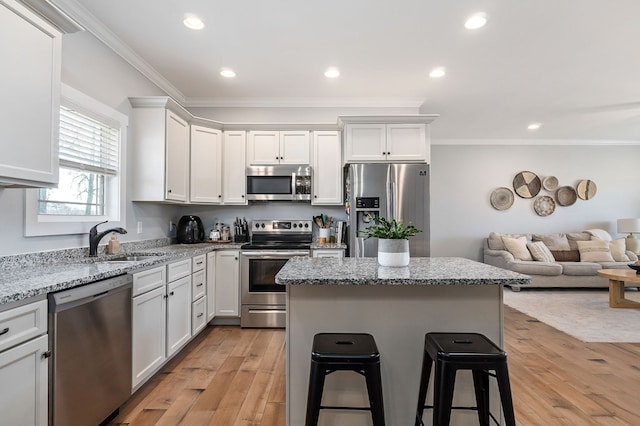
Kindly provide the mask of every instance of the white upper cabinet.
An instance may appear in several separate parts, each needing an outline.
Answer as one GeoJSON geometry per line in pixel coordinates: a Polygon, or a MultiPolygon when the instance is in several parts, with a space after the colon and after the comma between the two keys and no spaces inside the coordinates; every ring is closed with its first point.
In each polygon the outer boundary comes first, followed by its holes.
{"type": "Polygon", "coordinates": [[[167,97],[153,97],[149,98],[129,98],[132,105],[131,120],[133,139],[131,143],[133,164],[131,176],[132,201],[164,201],[184,203],[188,200],[189,192],[189,144],[190,138],[189,113],[167,97]]]}
{"type": "Polygon", "coordinates": [[[247,161],[248,165],[266,165],[289,164],[310,164],[310,140],[309,131],[250,131],[248,135],[247,146],[247,161]]]}
{"type": "Polygon", "coordinates": [[[2,59],[0,87],[4,102],[0,103],[0,114],[2,121],[0,128],[0,186],[33,187],[51,187],[58,183],[58,141],[61,51],[61,33],[43,19],[16,1],[12,0],[0,0],[0,28],[2,28],[3,40],[0,44],[0,55],[2,59]]]}
{"type": "Polygon", "coordinates": [[[342,181],[343,177],[342,160],[342,148],[340,134],[338,131],[313,131],[313,196],[311,202],[314,205],[339,205],[343,204],[343,186],[342,181]]]}
{"type": "Polygon", "coordinates": [[[166,167],[165,171],[166,181],[165,187],[166,191],[165,196],[166,200],[183,201],[187,201],[188,197],[189,165],[189,142],[190,134],[188,122],[184,120],[170,110],[166,110],[166,167]]]}
{"type": "Polygon", "coordinates": [[[223,204],[247,205],[246,192],[246,131],[225,131],[223,139],[223,162],[222,166],[223,172],[223,204]]]}
{"type": "Polygon", "coordinates": [[[349,163],[366,162],[415,162],[430,163],[430,145],[428,129],[428,124],[435,119],[437,115],[424,115],[392,116],[367,116],[357,117],[353,116],[339,117],[340,121],[344,124],[344,133],[345,141],[344,148],[345,162],[349,163]]]}
{"type": "Polygon", "coordinates": [[[197,203],[218,204],[222,203],[222,132],[218,130],[200,126],[191,125],[191,134],[190,191],[190,202],[197,203]]]}

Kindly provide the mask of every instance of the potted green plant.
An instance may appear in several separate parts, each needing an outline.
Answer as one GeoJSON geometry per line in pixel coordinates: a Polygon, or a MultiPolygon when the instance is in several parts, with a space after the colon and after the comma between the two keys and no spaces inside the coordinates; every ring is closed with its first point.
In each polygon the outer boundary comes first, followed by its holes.
{"type": "Polygon", "coordinates": [[[410,224],[405,224],[401,221],[389,220],[383,217],[371,217],[374,223],[360,233],[366,238],[378,238],[378,263],[382,266],[402,267],[408,265],[410,260],[409,245],[409,238],[423,231],[410,224]]]}

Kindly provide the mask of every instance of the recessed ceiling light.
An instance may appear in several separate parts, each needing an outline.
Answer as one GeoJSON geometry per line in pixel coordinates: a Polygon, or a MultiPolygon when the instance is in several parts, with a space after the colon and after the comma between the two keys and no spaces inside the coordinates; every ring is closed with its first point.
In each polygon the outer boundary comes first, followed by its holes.
{"type": "Polygon", "coordinates": [[[429,75],[430,77],[435,78],[439,78],[444,76],[446,72],[445,73],[445,69],[443,67],[439,67],[434,69],[429,73],[429,75]]]}
{"type": "Polygon", "coordinates": [[[527,129],[530,130],[538,130],[541,126],[543,124],[539,123],[532,123],[528,125],[527,129]]]}
{"type": "Polygon", "coordinates": [[[187,28],[195,30],[200,30],[204,28],[205,26],[202,20],[198,17],[194,15],[186,15],[184,21],[183,19],[183,23],[187,28]]]}
{"type": "Polygon", "coordinates": [[[477,29],[482,27],[486,24],[487,20],[486,14],[484,12],[480,12],[473,15],[468,18],[465,23],[465,28],[470,29],[477,29]]]}
{"type": "Polygon", "coordinates": [[[227,78],[232,78],[236,76],[236,73],[232,70],[227,68],[220,70],[220,75],[227,78]]]}
{"type": "Polygon", "coordinates": [[[326,70],[324,74],[326,78],[337,78],[340,74],[339,70],[336,68],[330,68],[326,70]]]}

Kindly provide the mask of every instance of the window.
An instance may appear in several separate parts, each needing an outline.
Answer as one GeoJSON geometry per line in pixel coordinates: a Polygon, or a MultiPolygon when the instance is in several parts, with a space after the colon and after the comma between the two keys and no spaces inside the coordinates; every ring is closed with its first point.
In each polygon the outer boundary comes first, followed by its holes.
{"type": "Polygon", "coordinates": [[[122,209],[123,203],[122,199],[123,168],[121,161],[126,131],[127,120],[125,116],[67,86],[63,86],[60,111],[59,142],[59,183],[57,188],[45,188],[27,191],[25,236],[40,235],[75,234],[88,232],[89,228],[100,221],[109,220],[111,225],[116,226],[123,215],[122,209]]]}

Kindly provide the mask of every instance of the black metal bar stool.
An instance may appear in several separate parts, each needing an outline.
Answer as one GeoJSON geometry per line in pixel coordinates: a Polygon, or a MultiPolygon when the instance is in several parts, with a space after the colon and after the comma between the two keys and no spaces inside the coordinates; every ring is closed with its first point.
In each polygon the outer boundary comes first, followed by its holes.
{"type": "Polygon", "coordinates": [[[339,409],[370,410],[374,426],[385,426],[380,367],[380,355],[374,339],[370,334],[356,333],[319,333],[314,336],[312,348],[309,384],[305,426],[317,426],[320,409],[339,409]],[[336,371],[353,371],[365,376],[370,407],[326,406],[321,406],[325,377],[336,371]]]}
{"type": "Polygon", "coordinates": [[[497,379],[504,418],[507,426],[515,426],[515,419],[509,379],[506,353],[485,336],[477,333],[426,333],[425,338],[424,352],[415,426],[425,425],[422,419],[424,408],[433,408],[433,426],[449,426],[452,409],[477,410],[480,426],[489,426],[490,418],[499,425],[499,422],[489,410],[489,375],[497,379]],[[472,370],[476,402],[476,407],[464,407],[452,406],[455,381],[457,370],[472,370]],[[434,393],[434,405],[425,405],[429,381],[433,362],[435,362],[434,393]]]}

